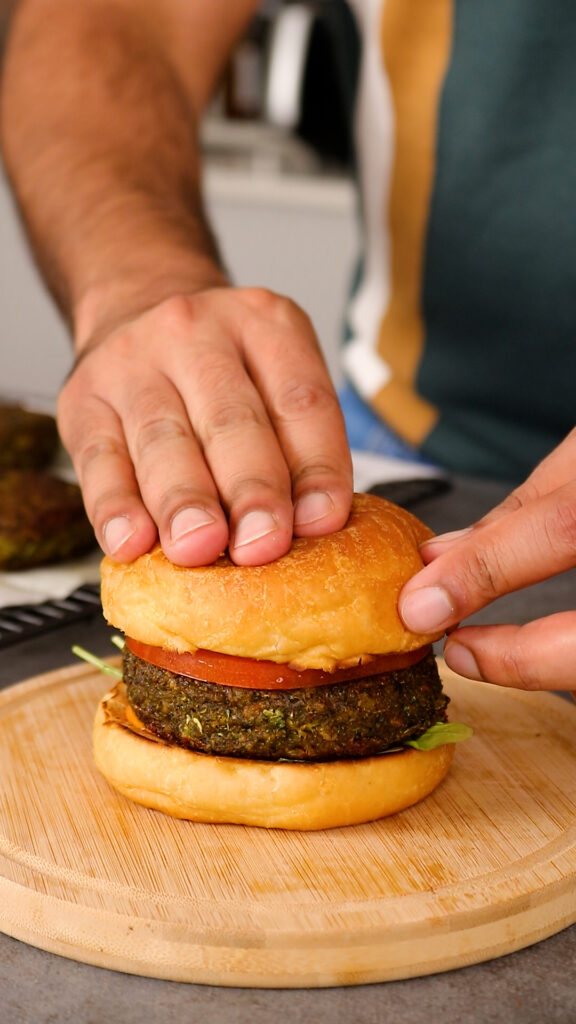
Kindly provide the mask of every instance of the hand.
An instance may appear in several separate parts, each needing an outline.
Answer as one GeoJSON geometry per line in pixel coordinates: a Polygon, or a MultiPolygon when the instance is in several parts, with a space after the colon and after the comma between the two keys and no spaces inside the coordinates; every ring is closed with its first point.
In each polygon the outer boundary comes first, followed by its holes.
{"type": "Polygon", "coordinates": [[[89,516],[103,550],[118,561],[130,561],[151,548],[158,535],[168,558],[180,565],[210,564],[229,544],[231,558],[240,565],[262,564],[286,553],[294,536],[317,536],[340,528],[347,520],[352,494],[352,468],[341,412],[310,321],[294,303],[265,290],[218,287],[197,294],[172,297],[96,338],[86,346],[60,396],[58,418],[61,436],[73,460],[89,516]]]}
{"type": "Polygon", "coordinates": [[[422,554],[427,566],[404,587],[398,608],[407,627],[417,631],[450,630],[444,653],[448,666],[463,676],[525,689],[576,690],[576,611],[559,613],[522,625],[458,626],[459,622],[500,596],[576,567],[576,429],[564,440],[506,500],[469,529],[434,538],[423,546],[422,554]]]}

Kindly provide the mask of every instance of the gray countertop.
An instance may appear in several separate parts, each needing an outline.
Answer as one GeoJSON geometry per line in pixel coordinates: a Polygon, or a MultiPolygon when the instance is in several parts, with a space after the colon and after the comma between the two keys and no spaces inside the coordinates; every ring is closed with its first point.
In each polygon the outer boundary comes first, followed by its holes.
{"type": "MultiPolygon", "coordinates": [[[[575,1024],[576,1020],[575,990],[576,974],[576,924],[530,948],[481,964],[433,976],[359,987],[306,990],[268,990],[222,988],[168,982],[121,974],[59,957],[0,934],[0,1020],[12,1024],[129,1024],[140,1022],[169,1024],[195,1019],[207,1024],[262,1024],[276,1018],[288,1024],[308,1020],[313,1024],[379,1024],[394,1020],[415,1024],[433,1019],[445,1024],[472,1022],[480,1024],[541,1023],[575,1024]]],[[[71,662],[70,645],[78,642],[100,654],[109,654],[109,631],[98,613],[91,618],[6,648],[0,656],[0,688],[71,662]]],[[[419,501],[412,509],[437,532],[459,528],[474,520],[504,495],[506,489],[500,485],[458,479],[446,493],[419,501]]],[[[576,606],[576,574],[571,572],[506,598],[476,616],[475,621],[522,621],[576,606]]]]}

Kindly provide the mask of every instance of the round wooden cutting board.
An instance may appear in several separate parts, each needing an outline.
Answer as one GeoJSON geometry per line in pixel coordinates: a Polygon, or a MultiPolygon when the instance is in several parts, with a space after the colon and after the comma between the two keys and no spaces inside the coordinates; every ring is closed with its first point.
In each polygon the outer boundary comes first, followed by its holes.
{"type": "Polygon", "coordinates": [[[475,738],[458,747],[451,773],[435,793],[424,802],[392,818],[363,826],[310,833],[188,823],[136,806],[114,792],[92,767],[91,720],[108,680],[84,664],[36,678],[0,693],[0,930],[33,945],[73,959],[121,971],[181,981],[233,986],[298,987],[347,985],[418,976],[486,960],[534,943],[576,921],[576,706],[554,695],[522,693],[465,681],[442,669],[447,691],[452,697],[450,717],[473,725],[475,738]]]}

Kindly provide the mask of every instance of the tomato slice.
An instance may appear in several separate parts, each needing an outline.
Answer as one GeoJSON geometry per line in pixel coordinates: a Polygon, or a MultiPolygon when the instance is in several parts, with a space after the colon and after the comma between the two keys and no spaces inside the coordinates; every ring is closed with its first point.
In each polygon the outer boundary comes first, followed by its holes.
{"type": "Polygon", "coordinates": [[[347,668],[337,669],[332,672],[313,669],[298,670],[285,664],[279,664],[271,661],[246,658],[200,649],[193,653],[177,653],[140,642],[126,636],[126,645],[135,656],[162,669],[202,681],[243,688],[280,690],[327,685],[406,668],[420,661],[430,650],[430,645],[415,651],[375,656],[368,662],[347,668]]]}

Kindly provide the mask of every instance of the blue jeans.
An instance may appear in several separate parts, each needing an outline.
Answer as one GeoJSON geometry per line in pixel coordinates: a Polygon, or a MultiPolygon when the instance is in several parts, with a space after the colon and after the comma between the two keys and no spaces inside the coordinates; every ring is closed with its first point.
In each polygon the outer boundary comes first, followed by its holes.
{"type": "Polygon", "coordinates": [[[397,459],[431,465],[430,460],[426,459],[418,450],[412,447],[396,435],[357,394],[350,384],[345,383],[339,391],[339,399],[345,421],[349,444],[352,449],[370,452],[397,459]]]}

